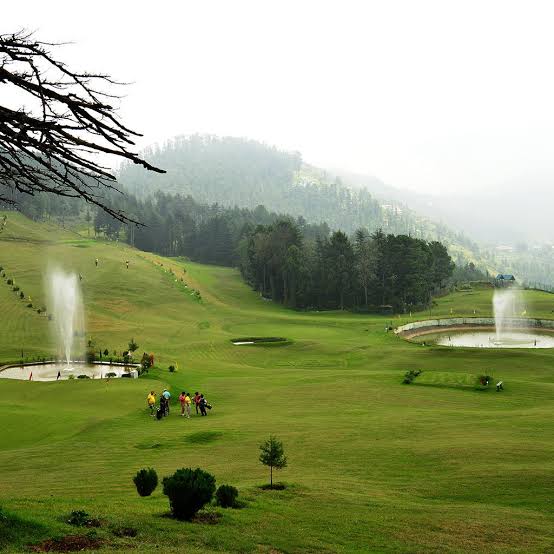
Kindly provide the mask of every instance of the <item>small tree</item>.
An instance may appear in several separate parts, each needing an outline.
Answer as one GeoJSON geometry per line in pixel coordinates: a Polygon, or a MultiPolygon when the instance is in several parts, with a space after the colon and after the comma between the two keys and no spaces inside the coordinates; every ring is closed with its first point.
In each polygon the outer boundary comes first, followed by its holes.
{"type": "Polygon", "coordinates": [[[281,469],[287,466],[287,459],[284,453],[284,448],[282,442],[275,437],[270,435],[269,439],[260,445],[260,449],[261,451],[259,459],[262,464],[270,467],[270,488],[273,488],[273,468],[277,469],[281,469]]]}
{"type": "Polygon", "coordinates": [[[138,345],[134,340],[134,338],[132,338],[128,345],[129,352],[133,352],[137,350],[138,349],[138,345]]]}
{"type": "Polygon", "coordinates": [[[156,471],[152,468],[143,468],[137,472],[133,479],[137,489],[138,494],[143,497],[151,495],[156,488],[158,484],[158,477],[156,471]]]}
{"type": "Polygon", "coordinates": [[[190,468],[183,468],[178,470],[171,476],[163,479],[163,493],[168,496],[172,513],[178,519],[189,520],[206,504],[211,501],[216,488],[214,476],[198,468],[194,470],[190,468]]]}

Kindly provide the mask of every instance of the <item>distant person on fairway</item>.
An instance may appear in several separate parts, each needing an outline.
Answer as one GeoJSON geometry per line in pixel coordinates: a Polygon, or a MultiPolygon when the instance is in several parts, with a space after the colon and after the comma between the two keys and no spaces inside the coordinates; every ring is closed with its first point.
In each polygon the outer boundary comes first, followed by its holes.
{"type": "Polygon", "coordinates": [[[196,411],[197,416],[199,412],[199,408],[201,397],[199,393],[200,392],[195,392],[194,400],[196,411]]]}
{"type": "Polygon", "coordinates": [[[98,267],[99,261],[97,257],[95,260],[95,266],[98,267]]]}
{"type": "Polygon", "coordinates": [[[56,380],[59,380],[61,377],[61,371],[59,370],[57,374],[56,380]]]}
{"type": "Polygon", "coordinates": [[[150,409],[151,415],[154,415],[156,400],[155,392],[151,391],[148,395],[147,398],[147,402],[148,406],[150,409]]]}
{"type": "Polygon", "coordinates": [[[129,262],[127,259],[125,263],[126,263],[126,268],[129,269],[129,262]]]}
{"type": "Polygon", "coordinates": [[[162,397],[164,398],[165,402],[164,401],[165,406],[164,415],[169,415],[169,405],[171,396],[168,390],[167,389],[163,389],[165,390],[162,393],[162,397]]]}

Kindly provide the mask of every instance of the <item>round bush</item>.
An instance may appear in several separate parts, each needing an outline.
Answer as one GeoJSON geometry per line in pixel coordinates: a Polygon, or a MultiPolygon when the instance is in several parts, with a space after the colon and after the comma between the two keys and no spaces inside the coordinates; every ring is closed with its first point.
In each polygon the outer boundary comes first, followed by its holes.
{"type": "Polygon", "coordinates": [[[221,485],[216,492],[216,499],[218,505],[224,508],[230,508],[235,506],[237,500],[238,494],[238,490],[234,486],[228,485],[221,485]]]}
{"type": "Polygon", "coordinates": [[[138,494],[143,497],[150,496],[156,488],[158,484],[158,477],[156,471],[152,468],[144,468],[139,470],[133,479],[137,489],[138,494]]]}
{"type": "Polygon", "coordinates": [[[163,493],[168,496],[171,510],[173,515],[178,519],[185,520],[189,520],[206,504],[211,500],[215,491],[215,477],[199,468],[194,470],[190,468],[183,468],[176,471],[172,476],[164,478],[163,483],[163,493]]]}

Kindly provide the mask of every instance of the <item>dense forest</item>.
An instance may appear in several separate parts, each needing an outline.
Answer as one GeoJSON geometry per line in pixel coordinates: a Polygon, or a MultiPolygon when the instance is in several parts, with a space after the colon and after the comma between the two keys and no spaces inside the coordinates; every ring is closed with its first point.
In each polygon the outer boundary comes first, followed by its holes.
{"type": "Polygon", "coordinates": [[[324,309],[349,309],[366,310],[389,306],[397,311],[406,311],[427,306],[431,301],[432,295],[443,289],[451,276],[454,265],[445,247],[440,242],[428,242],[405,235],[386,235],[379,230],[371,235],[362,229],[358,230],[352,241],[343,231],[335,231],[329,236],[318,237],[314,243],[305,242],[296,225],[289,220],[281,220],[270,226],[260,226],[245,236],[241,260],[241,271],[245,279],[263,295],[294,308],[298,307],[324,309]]]}

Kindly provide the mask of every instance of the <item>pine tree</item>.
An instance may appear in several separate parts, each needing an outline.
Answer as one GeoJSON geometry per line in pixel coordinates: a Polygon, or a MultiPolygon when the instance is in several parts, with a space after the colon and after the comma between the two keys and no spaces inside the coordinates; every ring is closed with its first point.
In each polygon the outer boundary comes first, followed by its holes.
{"type": "Polygon", "coordinates": [[[273,468],[277,469],[281,469],[287,466],[287,459],[284,453],[284,448],[282,442],[275,437],[270,435],[269,439],[260,445],[261,452],[259,458],[260,462],[265,465],[270,467],[270,488],[273,488],[273,468]]]}

